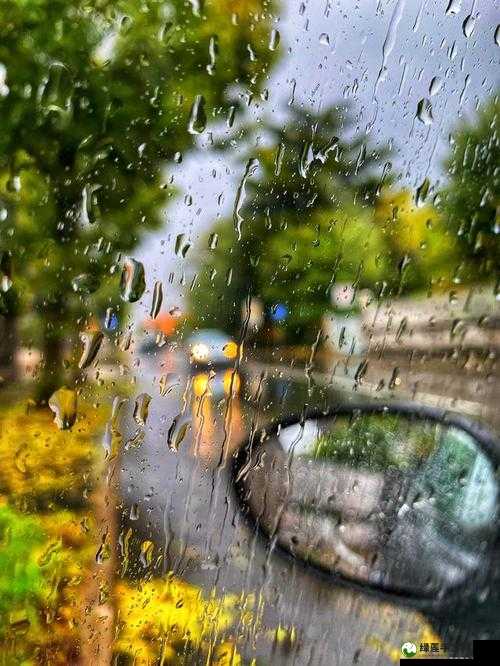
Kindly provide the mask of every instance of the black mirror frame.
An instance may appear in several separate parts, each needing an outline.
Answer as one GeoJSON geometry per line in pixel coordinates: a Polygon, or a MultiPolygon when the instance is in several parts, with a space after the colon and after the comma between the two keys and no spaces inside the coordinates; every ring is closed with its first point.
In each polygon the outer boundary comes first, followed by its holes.
{"type": "MultiPolygon", "coordinates": [[[[406,402],[351,402],[322,409],[306,409],[300,414],[293,414],[281,419],[272,421],[252,434],[234,454],[232,464],[232,480],[237,503],[249,526],[255,530],[263,541],[268,544],[270,537],[261,524],[252,517],[245,500],[247,490],[241,479],[241,473],[249,459],[249,454],[261,447],[267,438],[276,434],[279,429],[303,422],[308,419],[324,419],[339,416],[350,416],[354,414],[399,414],[407,416],[411,420],[425,420],[459,428],[471,435],[492,463],[497,475],[500,496],[500,440],[479,422],[448,410],[406,402]]],[[[456,613],[458,603],[468,607],[473,600],[478,588],[473,585],[475,579],[458,586],[441,598],[419,596],[400,590],[386,590],[372,583],[359,583],[338,572],[333,572],[316,564],[310,564],[296,557],[281,545],[273,543],[272,552],[294,564],[327,581],[377,598],[378,600],[400,604],[418,610],[439,615],[453,607],[456,613]]],[[[500,517],[499,513],[497,528],[497,541],[499,537],[500,517]]],[[[489,570],[482,572],[482,577],[488,577],[489,570]]]]}

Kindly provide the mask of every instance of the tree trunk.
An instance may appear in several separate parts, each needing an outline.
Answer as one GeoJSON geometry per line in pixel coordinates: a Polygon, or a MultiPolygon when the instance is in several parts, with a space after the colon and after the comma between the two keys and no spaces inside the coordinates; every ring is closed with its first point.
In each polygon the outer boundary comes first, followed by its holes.
{"type": "Polygon", "coordinates": [[[17,321],[15,316],[11,314],[0,315],[0,387],[16,380],[15,354],[17,346],[17,321]]]}
{"type": "Polygon", "coordinates": [[[58,309],[51,307],[50,310],[44,312],[42,316],[43,326],[42,359],[34,396],[36,401],[40,404],[46,404],[52,393],[63,385],[64,381],[63,354],[64,349],[63,344],[63,334],[61,330],[61,313],[58,309]]]}

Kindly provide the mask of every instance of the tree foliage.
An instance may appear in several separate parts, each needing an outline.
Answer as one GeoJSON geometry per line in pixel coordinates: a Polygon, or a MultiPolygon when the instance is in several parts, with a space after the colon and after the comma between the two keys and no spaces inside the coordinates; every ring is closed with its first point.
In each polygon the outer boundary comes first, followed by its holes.
{"type": "Polygon", "coordinates": [[[193,296],[193,312],[199,325],[218,325],[234,331],[240,323],[242,302],[248,294],[261,297],[269,307],[278,302],[286,304],[291,312],[286,324],[289,336],[303,339],[316,333],[312,328],[330,301],[329,291],[335,280],[352,280],[363,286],[378,279],[381,269],[376,258],[381,249],[380,232],[370,225],[368,217],[378,192],[388,178],[384,170],[385,150],[372,148],[364,136],[352,136],[352,121],[348,109],[333,107],[319,113],[293,108],[285,126],[266,125],[256,146],[252,145],[243,159],[249,174],[258,159],[258,169],[243,183],[247,197],[241,206],[235,205],[234,219],[221,222],[213,231],[218,234],[219,242],[215,250],[206,253],[197,289],[193,296]],[[357,252],[351,252],[354,243],[357,252]]]}
{"type": "Polygon", "coordinates": [[[419,195],[406,188],[398,190],[384,190],[377,199],[373,214],[373,222],[379,229],[383,237],[383,250],[386,268],[384,273],[385,291],[386,295],[398,296],[408,292],[424,290],[430,292],[435,289],[440,290],[451,286],[460,256],[456,237],[446,225],[435,205],[431,201],[421,200],[419,195]]]}
{"type": "Polygon", "coordinates": [[[329,293],[334,282],[349,282],[356,288],[368,287],[383,298],[418,292],[436,293],[455,285],[493,279],[499,264],[499,109],[496,97],[479,113],[475,123],[463,125],[453,135],[451,155],[445,163],[450,177],[446,188],[431,197],[432,185],[428,178],[413,192],[408,188],[392,189],[383,153],[367,146],[365,138],[351,134],[347,110],[332,108],[321,114],[294,111],[284,127],[267,126],[255,149],[250,149],[244,159],[258,159],[259,169],[246,181],[246,200],[231,220],[221,221],[213,231],[219,236],[219,247],[205,252],[197,290],[192,297],[196,324],[218,326],[234,331],[241,325],[241,303],[248,294],[261,297],[268,309],[278,302],[287,305],[289,312],[286,324],[289,339],[307,340],[316,335],[322,314],[331,307],[329,293]]]}
{"type": "Polygon", "coordinates": [[[500,226],[498,216],[500,201],[500,99],[496,97],[483,107],[472,122],[462,124],[452,136],[452,147],[445,165],[449,176],[449,183],[442,193],[442,207],[446,222],[450,230],[457,238],[460,246],[462,263],[457,272],[456,281],[490,280],[496,275],[498,280],[498,267],[500,263],[500,226]]]}
{"type": "Polygon", "coordinates": [[[54,349],[62,338],[78,331],[98,303],[116,304],[117,287],[110,277],[118,272],[121,254],[132,250],[146,231],[158,227],[169,192],[162,179],[164,164],[192,145],[193,133],[202,131],[207,119],[229,110],[228,86],[238,86],[249,94],[257,90],[269,64],[268,3],[264,0],[242,0],[231,2],[231,11],[220,12],[220,2],[190,3],[183,0],[41,0],[7,0],[0,5],[2,36],[0,47],[0,114],[3,120],[0,141],[0,180],[1,244],[12,260],[13,287],[21,296],[24,309],[36,309],[36,331],[44,344],[54,349]],[[199,110],[195,123],[188,123],[194,105],[199,110]]]}

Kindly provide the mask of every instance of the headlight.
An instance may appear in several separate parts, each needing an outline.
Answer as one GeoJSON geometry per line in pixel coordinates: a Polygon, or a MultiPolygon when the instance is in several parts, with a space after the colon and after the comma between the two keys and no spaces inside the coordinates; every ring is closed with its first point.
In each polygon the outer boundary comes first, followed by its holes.
{"type": "Polygon", "coordinates": [[[194,377],[193,384],[193,390],[196,397],[202,397],[207,391],[209,387],[209,380],[210,378],[208,373],[199,373],[194,377]]]}
{"type": "Polygon", "coordinates": [[[224,346],[223,351],[225,357],[229,359],[233,359],[236,358],[238,351],[238,346],[234,341],[230,341],[224,346]]]}
{"type": "Polygon", "coordinates": [[[200,362],[208,360],[210,351],[208,346],[203,343],[198,343],[193,346],[191,350],[191,355],[193,360],[200,362]]]}

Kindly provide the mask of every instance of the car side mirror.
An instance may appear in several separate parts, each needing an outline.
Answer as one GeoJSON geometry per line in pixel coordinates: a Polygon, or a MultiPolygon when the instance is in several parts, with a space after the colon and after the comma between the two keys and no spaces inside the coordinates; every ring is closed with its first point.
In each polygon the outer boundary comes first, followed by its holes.
{"type": "Polygon", "coordinates": [[[498,534],[500,444],[495,436],[473,421],[441,410],[407,404],[384,405],[376,403],[336,407],[325,411],[313,411],[275,423],[257,433],[238,451],[233,469],[236,490],[242,507],[251,523],[260,531],[269,547],[313,569],[343,582],[426,609],[436,609],[461,597],[477,595],[488,583],[493,551],[498,534]]]}

